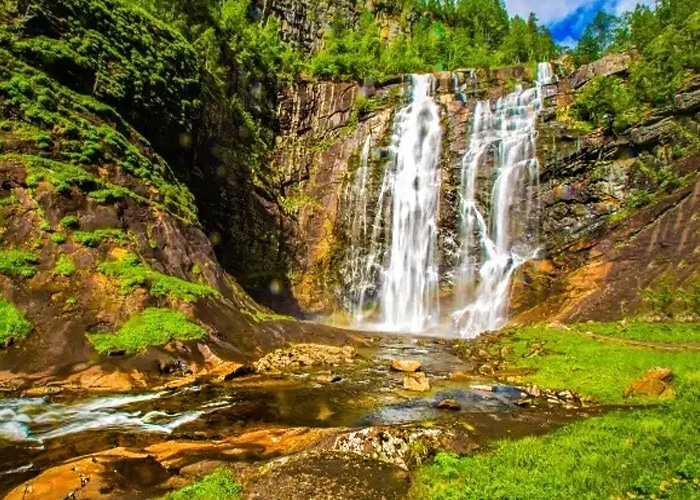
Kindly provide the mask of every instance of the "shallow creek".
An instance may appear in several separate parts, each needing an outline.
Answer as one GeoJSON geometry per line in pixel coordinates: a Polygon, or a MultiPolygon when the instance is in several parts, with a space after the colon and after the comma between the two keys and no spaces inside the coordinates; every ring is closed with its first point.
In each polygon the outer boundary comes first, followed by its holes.
{"type": "MultiPolygon", "coordinates": [[[[471,368],[459,359],[445,343],[430,339],[420,340],[385,338],[371,348],[361,349],[354,363],[337,367],[263,376],[254,375],[215,385],[193,386],[177,390],[153,393],[104,396],[56,396],[37,398],[0,398],[0,495],[47,469],[73,458],[117,447],[135,449],[170,440],[215,441],[269,427],[342,428],[358,428],[403,424],[473,415],[478,420],[487,414],[494,427],[508,426],[496,416],[523,412],[514,404],[522,396],[516,388],[486,380],[455,382],[448,377],[451,372],[467,371],[471,368]],[[389,364],[391,359],[418,360],[429,377],[432,387],[430,392],[416,393],[405,391],[402,386],[402,374],[390,371],[389,364]],[[457,401],[462,410],[448,412],[435,408],[445,398],[457,401]]],[[[495,429],[493,434],[508,435],[511,430],[495,429]]],[[[515,434],[531,432],[522,429],[515,434]]]]}

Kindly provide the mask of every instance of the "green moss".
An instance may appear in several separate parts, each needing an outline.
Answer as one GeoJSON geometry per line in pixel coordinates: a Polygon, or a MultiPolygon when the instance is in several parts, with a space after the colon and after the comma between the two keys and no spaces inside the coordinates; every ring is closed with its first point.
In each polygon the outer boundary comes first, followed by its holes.
{"type": "Polygon", "coordinates": [[[137,287],[142,287],[148,290],[153,297],[170,297],[179,299],[189,302],[193,302],[201,298],[219,296],[219,292],[208,286],[189,282],[179,278],[158,272],[142,264],[137,255],[129,254],[124,260],[104,263],[97,267],[99,271],[120,281],[122,292],[127,293],[137,287]]]}
{"type": "Polygon", "coordinates": [[[168,494],[161,500],[235,500],[239,499],[242,488],[235,480],[231,473],[223,470],[218,470],[190,486],[168,494]]]}
{"type": "Polygon", "coordinates": [[[17,250],[4,250],[0,252],[0,274],[13,277],[32,278],[36,273],[36,264],[39,258],[33,253],[24,252],[17,250]]]}
{"type": "Polygon", "coordinates": [[[134,353],[147,349],[148,347],[164,345],[173,340],[183,341],[200,339],[206,336],[206,331],[194,323],[183,313],[167,309],[150,308],[145,310],[140,314],[129,319],[118,332],[111,334],[96,334],[88,335],[88,339],[100,353],[123,351],[134,353]]]}
{"type": "Polygon", "coordinates": [[[14,194],[9,194],[11,195],[5,196],[0,198],[0,208],[8,207],[16,205],[20,202],[14,194]]]}
{"type": "Polygon", "coordinates": [[[79,220],[77,216],[69,215],[70,216],[66,216],[61,219],[60,224],[63,228],[70,229],[74,229],[79,227],[79,220]]]}
{"type": "Polygon", "coordinates": [[[17,341],[26,338],[32,332],[33,328],[32,324],[27,320],[24,317],[13,305],[6,301],[0,299],[0,345],[5,345],[11,340],[17,341]]]}
{"type": "Polygon", "coordinates": [[[100,229],[91,232],[81,231],[75,231],[72,235],[76,242],[84,246],[94,248],[107,241],[125,242],[128,241],[128,235],[123,230],[117,229],[100,229]]]}
{"type": "Polygon", "coordinates": [[[54,233],[51,238],[53,242],[57,244],[61,244],[65,243],[66,239],[65,235],[61,233],[54,233]]]}
{"type": "Polygon", "coordinates": [[[69,257],[65,255],[61,255],[58,260],[54,271],[56,275],[57,274],[65,277],[69,277],[73,275],[77,270],[75,265],[69,257]]]}

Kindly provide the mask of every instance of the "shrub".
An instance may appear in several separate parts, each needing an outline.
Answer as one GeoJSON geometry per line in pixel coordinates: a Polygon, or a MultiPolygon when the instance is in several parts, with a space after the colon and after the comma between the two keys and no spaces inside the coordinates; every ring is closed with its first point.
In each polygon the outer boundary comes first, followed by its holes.
{"type": "Polygon", "coordinates": [[[55,268],[54,273],[65,277],[69,277],[73,275],[77,270],[75,265],[71,259],[65,255],[61,255],[58,260],[55,268]]]}
{"type": "Polygon", "coordinates": [[[72,215],[70,215],[62,218],[60,222],[61,226],[67,229],[74,229],[79,227],[79,220],[76,216],[72,215]]]}
{"type": "Polygon", "coordinates": [[[218,470],[190,486],[184,488],[166,495],[162,500],[235,500],[239,499],[242,488],[228,471],[218,470]]]}
{"type": "Polygon", "coordinates": [[[36,273],[36,265],[38,258],[35,254],[16,250],[0,251],[0,274],[13,277],[32,278],[36,273]]]}
{"type": "Polygon", "coordinates": [[[72,234],[75,241],[84,246],[94,248],[106,241],[111,240],[122,242],[127,241],[128,237],[124,231],[117,229],[101,229],[90,232],[77,231],[72,234]]]}
{"type": "Polygon", "coordinates": [[[0,300],[0,345],[6,345],[9,341],[13,340],[17,341],[25,338],[30,334],[33,329],[32,324],[9,302],[0,300]]]}
{"type": "Polygon", "coordinates": [[[59,244],[63,244],[66,240],[66,238],[64,234],[60,233],[54,233],[51,238],[54,243],[59,244]]]}

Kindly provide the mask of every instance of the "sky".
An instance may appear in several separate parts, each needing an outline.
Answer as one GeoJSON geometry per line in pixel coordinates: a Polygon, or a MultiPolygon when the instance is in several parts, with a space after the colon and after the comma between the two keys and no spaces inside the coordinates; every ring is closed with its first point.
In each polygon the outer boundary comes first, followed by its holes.
{"type": "Polygon", "coordinates": [[[569,46],[574,45],[587,25],[595,16],[601,10],[618,15],[633,9],[638,4],[653,5],[656,0],[504,0],[510,14],[527,17],[531,11],[536,13],[541,23],[546,25],[550,30],[558,43],[569,46]]]}

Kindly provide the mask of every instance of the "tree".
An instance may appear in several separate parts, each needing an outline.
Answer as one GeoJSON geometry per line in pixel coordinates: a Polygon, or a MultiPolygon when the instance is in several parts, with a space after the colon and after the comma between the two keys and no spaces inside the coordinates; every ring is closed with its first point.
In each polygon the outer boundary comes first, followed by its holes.
{"type": "Polygon", "coordinates": [[[577,64],[585,64],[593,61],[599,59],[612,44],[615,40],[615,35],[620,22],[619,18],[604,11],[600,11],[589,25],[585,29],[574,52],[574,58],[577,64]]]}

